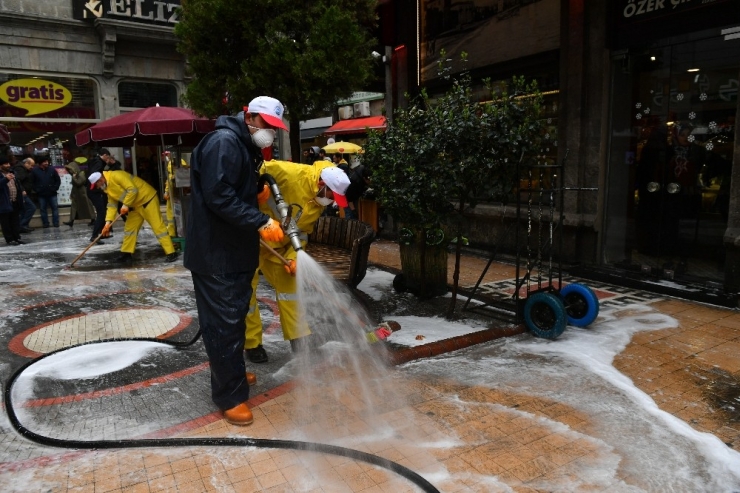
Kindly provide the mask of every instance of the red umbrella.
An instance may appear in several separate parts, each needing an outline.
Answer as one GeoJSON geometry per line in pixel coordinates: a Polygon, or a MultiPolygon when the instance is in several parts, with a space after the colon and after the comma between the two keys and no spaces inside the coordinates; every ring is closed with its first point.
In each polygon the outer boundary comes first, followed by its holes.
{"type": "Polygon", "coordinates": [[[204,135],[214,129],[215,121],[198,116],[189,109],[176,107],[155,106],[122,114],[97,124],[75,135],[77,146],[83,146],[93,142],[99,145],[115,147],[129,147],[134,145],[134,138],[137,145],[175,145],[180,144],[194,146],[201,140],[204,135]]]}

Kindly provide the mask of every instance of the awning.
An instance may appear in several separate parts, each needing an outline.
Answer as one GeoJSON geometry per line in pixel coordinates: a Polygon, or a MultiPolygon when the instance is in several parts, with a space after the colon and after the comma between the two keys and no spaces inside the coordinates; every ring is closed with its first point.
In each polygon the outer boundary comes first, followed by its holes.
{"type": "Polygon", "coordinates": [[[329,127],[317,127],[319,128],[301,129],[300,132],[300,140],[311,140],[318,136],[323,134],[329,127]]]}
{"type": "Polygon", "coordinates": [[[367,129],[378,130],[385,130],[386,126],[386,120],[384,116],[371,116],[373,117],[368,117],[344,120],[338,122],[327,129],[324,133],[331,135],[366,133],[367,129]]]}

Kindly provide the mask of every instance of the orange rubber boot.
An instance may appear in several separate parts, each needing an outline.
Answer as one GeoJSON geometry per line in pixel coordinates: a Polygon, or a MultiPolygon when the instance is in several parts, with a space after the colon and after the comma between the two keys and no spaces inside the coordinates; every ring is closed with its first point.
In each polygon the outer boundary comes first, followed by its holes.
{"type": "Polygon", "coordinates": [[[249,386],[252,386],[257,384],[257,379],[256,374],[250,372],[246,372],[246,381],[249,386]]]}
{"type": "Polygon", "coordinates": [[[245,402],[222,412],[225,420],[232,425],[243,426],[249,425],[253,423],[253,414],[245,402]]]}

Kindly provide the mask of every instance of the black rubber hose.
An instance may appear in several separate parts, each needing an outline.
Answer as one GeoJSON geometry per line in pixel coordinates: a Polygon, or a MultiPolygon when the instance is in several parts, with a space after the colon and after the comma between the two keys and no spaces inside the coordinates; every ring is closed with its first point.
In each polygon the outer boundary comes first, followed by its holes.
{"type": "Polygon", "coordinates": [[[265,182],[267,182],[271,187],[273,186],[277,186],[277,183],[273,176],[268,173],[264,173],[262,174],[261,174],[258,180],[258,191],[261,189],[265,182]]]}
{"type": "Polygon", "coordinates": [[[201,335],[200,330],[189,343],[147,338],[134,338],[110,339],[83,343],[63,348],[43,355],[26,363],[12,374],[5,386],[4,398],[5,408],[12,427],[21,435],[31,441],[44,445],[59,448],[88,449],[110,449],[156,447],[209,446],[243,446],[310,451],[351,458],[390,470],[410,481],[426,493],[441,493],[434,486],[417,473],[402,465],[375,455],[347,448],[319,443],[288,440],[281,440],[246,438],[179,438],[157,439],[107,440],[62,440],[40,435],[24,427],[20,422],[13,408],[11,395],[13,385],[25,369],[42,359],[63,351],[91,344],[128,341],[157,342],[177,348],[188,347],[195,343],[201,335]]]}

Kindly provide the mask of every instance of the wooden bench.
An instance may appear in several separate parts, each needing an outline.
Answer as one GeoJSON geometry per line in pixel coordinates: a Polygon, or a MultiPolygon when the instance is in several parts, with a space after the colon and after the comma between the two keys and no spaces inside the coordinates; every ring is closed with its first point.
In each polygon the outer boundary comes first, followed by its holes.
{"type": "Polygon", "coordinates": [[[348,220],[337,217],[321,216],[316,224],[313,231],[309,236],[306,252],[312,256],[316,261],[326,268],[333,277],[354,289],[364,278],[366,273],[370,246],[375,236],[374,230],[369,224],[355,220],[348,220]]]}

